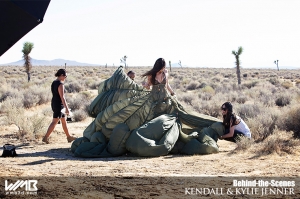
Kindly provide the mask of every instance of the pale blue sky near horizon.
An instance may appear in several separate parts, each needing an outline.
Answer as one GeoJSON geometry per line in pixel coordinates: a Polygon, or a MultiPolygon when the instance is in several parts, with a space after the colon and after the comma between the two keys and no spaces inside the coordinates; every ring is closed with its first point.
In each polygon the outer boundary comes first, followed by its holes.
{"type": "Polygon", "coordinates": [[[34,59],[43,60],[50,60],[59,58],[92,64],[111,65],[120,66],[120,58],[125,55],[129,56],[127,62],[129,66],[152,66],[157,58],[162,57],[167,61],[171,60],[172,64],[181,60],[183,66],[196,67],[235,67],[235,59],[231,52],[241,46],[245,49],[240,58],[242,67],[247,68],[267,67],[277,69],[274,60],[279,60],[279,67],[289,67],[300,68],[300,25],[298,21],[300,17],[300,1],[294,0],[171,0],[62,0],[51,0],[43,22],[17,42],[13,47],[0,57],[0,64],[15,62],[22,58],[21,50],[24,42],[33,42],[35,46],[31,54],[34,59]]]}

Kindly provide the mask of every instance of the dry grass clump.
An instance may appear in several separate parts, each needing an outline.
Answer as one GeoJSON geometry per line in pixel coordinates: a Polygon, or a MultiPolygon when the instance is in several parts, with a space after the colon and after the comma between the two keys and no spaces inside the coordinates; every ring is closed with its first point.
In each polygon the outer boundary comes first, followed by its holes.
{"type": "Polygon", "coordinates": [[[281,83],[281,86],[285,88],[285,89],[289,89],[289,88],[293,87],[293,83],[289,81],[285,81],[281,83]]]}
{"type": "Polygon", "coordinates": [[[33,140],[41,138],[44,133],[46,132],[48,125],[49,124],[51,120],[44,115],[37,114],[32,116],[29,116],[25,114],[25,109],[23,108],[10,107],[10,110],[8,111],[4,121],[6,125],[16,125],[18,129],[16,133],[17,138],[21,140],[33,140]]]}
{"type": "Polygon", "coordinates": [[[261,155],[266,155],[275,153],[281,155],[288,154],[292,154],[296,152],[296,150],[300,145],[300,140],[298,139],[293,139],[292,133],[281,131],[276,128],[273,134],[269,136],[262,142],[256,147],[255,152],[256,154],[261,155]]]}
{"type": "Polygon", "coordinates": [[[260,142],[267,138],[269,135],[273,134],[277,121],[279,117],[279,113],[277,112],[270,112],[266,110],[262,112],[261,112],[255,117],[249,118],[249,119],[245,121],[248,125],[251,131],[252,137],[256,142],[260,142]]]}
{"type": "Polygon", "coordinates": [[[80,84],[77,82],[69,82],[71,83],[66,83],[65,86],[66,91],[69,93],[74,93],[78,92],[76,93],[83,91],[85,89],[83,85],[82,87],[82,84],[80,84]]]}
{"type": "Polygon", "coordinates": [[[281,115],[280,120],[280,129],[288,131],[292,131],[294,133],[294,137],[300,138],[300,104],[299,106],[298,104],[293,106],[284,113],[281,115]]]}
{"type": "Polygon", "coordinates": [[[290,104],[292,99],[290,95],[286,93],[282,93],[278,94],[275,100],[275,104],[278,106],[282,106],[280,107],[286,106],[290,104]]]}
{"type": "Polygon", "coordinates": [[[72,118],[73,118],[75,122],[79,122],[84,120],[88,117],[88,113],[84,110],[76,110],[72,112],[73,114],[72,118]]]}
{"type": "Polygon", "coordinates": [[[246,137],[240,137],[238,141],[236,142],[237,146],[235,149],[235,151],[245,151],[249,149],[255,144],[253,139],[250,139],[246,137]]]}

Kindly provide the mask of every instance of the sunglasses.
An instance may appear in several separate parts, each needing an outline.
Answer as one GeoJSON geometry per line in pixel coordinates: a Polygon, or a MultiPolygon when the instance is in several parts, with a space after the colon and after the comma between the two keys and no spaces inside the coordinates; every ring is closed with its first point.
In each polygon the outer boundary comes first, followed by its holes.
{"type": "Polygon", "coordinates": [[[228,109],[225,108],[221,108],[221,110],[226,111],[228,109]]]}

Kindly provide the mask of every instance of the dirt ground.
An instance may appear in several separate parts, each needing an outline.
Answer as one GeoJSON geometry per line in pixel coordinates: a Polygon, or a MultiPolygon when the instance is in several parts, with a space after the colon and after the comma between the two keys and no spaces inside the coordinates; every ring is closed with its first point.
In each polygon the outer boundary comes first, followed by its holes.
{"type": "MultiPolygon", "coordinates": [[[[36,142],[22,142],[17,139],[15,135],[16,127],[12,126],[2,126],[0,133],[0,146],[9,143],[18,146],[16,149],[18,156],[14,158],[0,158],[0,178],[6,178],[10,177],[39,179],[43,187],[39,187],[38,198],[142,198],[187,198],[191,196],[184,194],[183,181],[188,179],[192,181],[184,182],[184,186],[190,186],[194,183],[199,186],[201,184],[199,180],[202,180],[203,185],[209,185],[213,187],[227,179],[231,185],[233,180],[225,177],[230,176],[234,178],[243,177],[246,179],[250,178],[279,177],[291,177],[294,179],[299,179],[300,173],[300,160],[299,155],[288,155],[280,156],[275,154],[264,156],[258,156],[249,152],[233,153],[237,144],[221,140],[218,143],[220,150],[219,154],[186,156],[182,155],[169,155],[161,157],[151,158],[136,157],[129,154],[120,157],[106,158],[80,158],[74,157],[70,150],[71,143],[67,143],[66,138],[60,125],[59,124],[51,135],[50,144],[41,143],[41,139],[36,142]],[[209,183],[203,183],[203,179],[211,182],[209,183]],[[181,186],[182,190],[176,188],[177,185],[181,186]],[[52,184],[52,187],[46,187],[52,184]]],[[[68,123],[70,134],[80,138],[86,126],[93,120],[89,118],[84,121],[79,123],[75,122],[68,123]]],[[[299,198],[300,194],[300,183],[296,184],[298,189],[294,195],[284,197],[288,198],[299,198]]],[[[5,195],[1,189],[0,198],[13,198],[15,197],[5,195]]],[[[210,198],[214,195],[207,194],[196,197],[210,198]]],[[[239,198],[235,196],[222,195],[222,198],[239,198]]],[[[243,195],[240,197],[252,198],[243,195]]],[[[2,154],[2,146],[0,149],[2,154]]]]}

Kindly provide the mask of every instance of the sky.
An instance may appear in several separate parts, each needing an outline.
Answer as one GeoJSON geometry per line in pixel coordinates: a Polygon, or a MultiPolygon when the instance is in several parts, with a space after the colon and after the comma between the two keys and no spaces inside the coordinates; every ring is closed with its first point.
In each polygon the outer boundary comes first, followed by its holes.
{"type": "Polygon", "coordinates": [[[241,66],[245,68],[277,68],[273,60],[278,60],[279,67],[291,67],[300,68],[300,1],[294,0],[150,0],[51,0],[43,22],[26,35],[0,57],[0,64],[10,63],[22,59],[22,44],[28,41],[34,43],[34,48],[30,54],[32,58],[40,60],[66,59],[86,63],[104,65],[120,65],[120,58],[126,55],[128,66],[153,66],[156,59],[162,57],[168,62],[177,63],[181,61],[182,65],[192,67],[217,67],[226,68],[235,67],[235,58],[231,51],[237,51],[239,46],[243,47],[244,51],[240,57],[241,66]]]}

